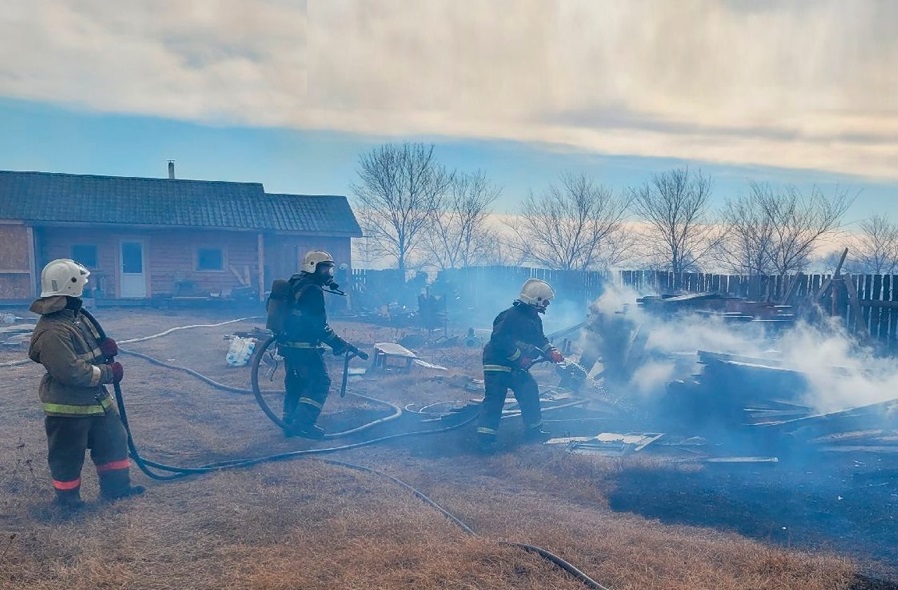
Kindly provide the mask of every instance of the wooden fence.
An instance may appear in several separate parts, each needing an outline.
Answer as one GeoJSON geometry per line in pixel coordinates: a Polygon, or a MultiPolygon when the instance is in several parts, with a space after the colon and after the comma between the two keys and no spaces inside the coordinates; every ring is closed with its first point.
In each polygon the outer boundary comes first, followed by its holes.
{"type": "MultiPolygon", "coordinates": [[[[555,289],[559,299],[586,306],[602,294],[609,283],[629,288],[640,295],[655,294],[666,295],[712,292],[729,296],[803,307],[813,300],[828,315],[842,318],[848,328],[862,338],[878,344],[893,353],[898,352],[898,275],[848,275],[802,274],[781,276],[749,276],[702,273],[676,273],[644,270],[607,272],[595,271],[563,271],[524,267],[491,266],[457,269],[441,272],[430,285],[434,293],[450,295],[461,302],[464,309],[478,309],[484,307],[494,310],[512,299],[526,278],[538,278],[548,281],[555,289]]],[[[414,306],[421,282],[414,287],[400,284],[396,270],[379,271],[353,270],[353,288],[386,305],[407,290],[405,305],[414,306]]]]}

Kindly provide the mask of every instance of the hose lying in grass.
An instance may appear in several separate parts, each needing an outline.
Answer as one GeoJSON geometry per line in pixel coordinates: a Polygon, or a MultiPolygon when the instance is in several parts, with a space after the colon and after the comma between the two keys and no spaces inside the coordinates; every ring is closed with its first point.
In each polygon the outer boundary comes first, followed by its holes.
{"type": "MultiPolygon", "coordinates": [[[[263,319],[263,316],[251,316],[221,322],[212,324],[194,324],[174,327],[154,335],[139,337],[117,341],[120,344],[127,344],[145,341],[167,335],[176,331],[188,329],[215,327],[245,321],[257,319],[263,319]]],[[[9,367],[27,364],[33,362],[29,359],[24,359],[20,360],[0,363],[0,367],[9,367]]],[[[97,324],[95,318],[93,323],[97,324]]]]}
{"type": "MultiPolygon", "coordinates": [[[[227,385],[216,381],[190,368],[165,362],[145,354],[119,348],[120,353],[137,357],[158,366],[187,373],[217,389],[233,393],[246,394],[254,394],[253,390],[227,385]]],[[[325,439],[340,438],[366,430],[374,426],[399,418],[403,413],[402,408],[390,402],[348,391],[347,394],[376,403],[391,407],[393,413],[388,416],[381,418],[352,429],[325,435],[325,439]]]]}
{"type": "MultiPolygon", "coordinates": [[[[379,475],[388,479],[412,492],[416,497],[437,510],[466,533],[472,536],[479,536],[476,532],[457,517],[441,506],[415,487],[395,477],[375,469],[347,462],[327,459],[322,459],[323,462],[379,475]]],[[[593,580],[586,574],[569,562],[545,549],[534,545],[507,541],[499,541],[500,545],[514,546],[536,554],[551,562],[583,582],[587,587],[599,590],[609,590],[608,588],[593,580]]]]}
{"type": "MultiPolygon", "coordinates": [[[[127,433],[129,450],[132,458],[141,470],[151,479],[167,481],[193,475],[251,466],[263,463],[317,454],[333,453],[405,437],[440,433],[459,429],[474,421],[478,415],[472,416],[455,425],[442,428],[394,434],[359,442],[333,447],[298,450],[249,459],[238,459],[219,462],[193,468],[175,467],[145,459],[140,455],[133,440],[128,422],[124,401],[120,387],[115,387],[116,399],[127,433]],[[153,472],[153,469],[170,472],[164,475],[153,472]]],[[[415,496],[436,509],[467,533],[477,537],[475,532],[462,521],[411,485],[391,475],[366,467],[346,462],[331,460],[323,460],[328,463],[369,472],[383,476],[413,492],[415,496]]],[[[500,541],[499,544],[517,547],[541,556],[580,580],[588,587],[600,590],[609,589],[596,582],[572,564],[543,548],[529,544],[505,541],[500,541]]],[[[550,409],[559,409],[583,403],[583,401],[564,404],[550,409]]],[[[215,387],[216,381],[202,379],[215,387]]],[[[375,398],[366,398],[388,404],[375,398]]]]}
{"type": "MultiPolygon", "coordinates": [[[[234,468],[251,466],[270,461],[275,461],[309,455],[332,453],[405,437],[442,433],[458,429],[467,425],[478,418],[476,414],[465,419],[460,423],[449,426],[388,435],[364,441],[331,447],[297,450],[254,458],[228,460],[195,467],[177,467],[163,464],[143,458],[139,453],[132,439],[125,402],[120,388],[116,388],[116,400],[122,420],[128,434],[128,442],[132,457],[140,469],[150,478],[162,481],[172,480],[187,476],[234,468]],[[152,469],[169,472],[169,474],[157,474],[152,469]]],[[[359,427],[331,435],[335,437],[351,434],[364,430],[399,416],[394,415],[379,419],[359,427]]],[[[546,412],[582,404],[588,400],[577,400],[542,410],[546,412]]],[[[401,412],[401,409],[390,402],[359,394],[353,394],[362,398],[394,407],[401,412]]],[[[190,373],[204,377],[203,381],[215,387],[222,385],[190,369],[190,373]]],[[[168,364],[143,354],[138,355],[165,368],[168,364]]]]}
{"type": "MultiPolygon", "coordinates": [[[[461,428],[475,420],[477,416],[472,416],[458,424],[442,428],[395,434],[359,442],[334,447],[298,450],[249,459],[238,459],[213,463],[194,468],[175,467],[144,459],[139,453],[133,440],[127,421],[126,411],[120,388],[116,388],[116,396],[122,420],[128,435],[128,445],[132,458],[141,470],[152,479],[164,481],[176,479],[192,475],[243,467],[247,467],[263,463],[317,454],[331,453],[369,445],[404,437],[447,432],[461,428]],[[155,474],[152,469],[172,472],[166,475],[155,474]]],[[[391,475],[363,466],[337,460],[323,460],[328,463],[368,472],[383,476],[413,492],[415,496],[436,509],[467,533],[477,537],[475,532],[462,521],[411,485],[391,475]]],[[[547,550],[533,545],[506,541],[499,541],[503,545],[514,546],[537,554],[576,577],[589,587],[600,590],[608,590],[608,588],[599,584],[573,565],[547,550]]]]}

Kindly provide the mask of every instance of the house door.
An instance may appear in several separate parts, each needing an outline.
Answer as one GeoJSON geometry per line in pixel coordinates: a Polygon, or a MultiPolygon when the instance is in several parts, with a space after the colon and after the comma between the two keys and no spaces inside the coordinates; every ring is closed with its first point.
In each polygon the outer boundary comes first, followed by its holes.
{"type": "Polygon", "coordinates": [[[120,245],[120,298],[146,298],[146,282],[144,252],[143,242],[138,241],[122,241],[120,245]]]}

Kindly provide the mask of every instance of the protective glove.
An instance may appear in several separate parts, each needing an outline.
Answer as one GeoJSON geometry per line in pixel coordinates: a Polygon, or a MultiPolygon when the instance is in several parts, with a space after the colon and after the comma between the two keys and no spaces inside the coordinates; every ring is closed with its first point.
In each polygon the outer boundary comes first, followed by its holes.
{"type": "Polygon", "coordinates": [[[565,358],[562,353],[560,353],[557,349],[551,348],[546,356],[553,363],[557,364],[563,362],[565,358]]]}
{"type": "Polygon", "coordinates": [[[123,378],[124,373],[123,366],[118,362],[114,362],[107,365],[112,373],[113,383],[119,383],[123,378]]]}
{"type": "Polygon", "coordinates": [[[334,356],[340,356],[344,354],[348,350],[351,345],[341,339],[339,339],[331,344],[332,351],[334,356]]]}
{"type": "Polygon", "coordinates": [[[104,356],[108,358],[114,357],[119,354],[119,350],[116,342],[114,339],[106,337],[101,340],[99,344],[99,347],[104,356]]]}

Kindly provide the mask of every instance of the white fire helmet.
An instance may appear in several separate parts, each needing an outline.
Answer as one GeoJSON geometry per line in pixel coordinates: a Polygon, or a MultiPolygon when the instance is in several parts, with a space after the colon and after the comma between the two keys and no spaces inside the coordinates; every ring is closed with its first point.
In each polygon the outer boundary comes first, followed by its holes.
{"type": "Polygon", "coordinates": [[[303,257],[300,271],[312,274],[316,272],[319,264],[324,264],[329,268],[330,272],[329,274],[333,275],[333,269],[335,265],[333,257],[328,252],[320,250],[313,250],[306,253],[303,257]]]}
{"type": "Polygon", "coordinates": [[[544,312],[555,295],[554,291],[547,282],[537,279],[529,279],[523,284],[518,300],[526,304],[536,307],[538,311],[544,312]]]}
{"type": "Polygon", "coordinates": [[[74,297],[80,297],[83,292],[84,286],[88,281],[89,271],[82,265],[70,259],[57,259],[48,263],[41,272],[41,292],[40,297],[46,297],[62,295],[74,297]]]}

